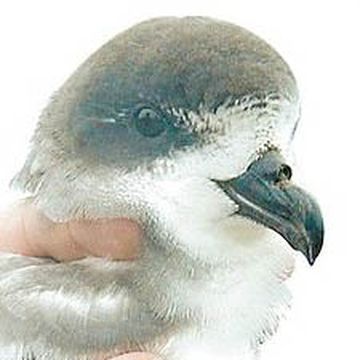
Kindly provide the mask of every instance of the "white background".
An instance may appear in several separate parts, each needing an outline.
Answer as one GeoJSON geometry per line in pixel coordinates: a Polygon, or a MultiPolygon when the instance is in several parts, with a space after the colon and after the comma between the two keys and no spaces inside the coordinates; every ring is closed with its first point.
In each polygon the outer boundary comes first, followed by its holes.
{"type": "Polygon", "coordinates": [[[294,144],[298,162],[297,177],[317,198],[322,206],[326,224],[326,243],[320,258],[313,268],[309,268],[299,255],[297,272],[290,283],[294,296],[293,308],[281,325],[278,334],[264,347],[263,360],[332,359],[360,359],[359,343],[359,286],[360,238],[358,233],[359,195],[359,125],[360,6],[358,1],[258,1],[250,0],[202,2],[194,0],[166,1],[157,0],[141,1],[34,1],[4,1],[0,6],[0,189],[0,203],[3,207],[14,197],[7,188],[10,178],[19,168],[27,150],[27,144],[38,115],[50,96],[88,55],[121,30],[141,20],[160,15],[206,15],[234,22],[251,30],[271,43],[284,57],[296,75],[302,96],[302,119],[294,144]]]}

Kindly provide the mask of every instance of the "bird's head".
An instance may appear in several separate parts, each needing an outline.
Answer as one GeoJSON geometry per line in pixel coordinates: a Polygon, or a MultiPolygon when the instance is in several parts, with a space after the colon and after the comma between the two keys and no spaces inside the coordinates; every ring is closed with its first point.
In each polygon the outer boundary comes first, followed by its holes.
{"type": "Polygon", "coordinates": [[[285,62],[268,44],[249,32],[235,25],[204,18],[161,18],[142,23],[118,35],[88,59],[55,95],[43,114],[34,137],[33,148],[23,169],[15,180],[18,185],[34,194],[39,205],[53,220],[64,221],[76,217],[130,216],[143,223],[153,223],[166,232],[174,234],[180,246],[212,255],[232,248],[226,241],[257,241],[271,229],[280,234],[294,249],[300,250],[312,264],[322,247],[323,227],[319,208],[309,195],[291,183],[291,170],[285,161],[299,116],[298,94],[294,77],[285,62]],[[202,238],[204,233],[210,234],[211,240],[202,238]]]}

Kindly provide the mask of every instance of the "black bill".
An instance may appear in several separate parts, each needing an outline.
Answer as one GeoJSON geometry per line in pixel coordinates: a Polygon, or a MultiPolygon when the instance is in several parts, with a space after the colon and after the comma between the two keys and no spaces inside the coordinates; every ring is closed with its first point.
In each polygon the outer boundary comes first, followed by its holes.
{"type": "Polygon", "coordinates": [[[320,209],[315,200],[305,191],[291,183],[291,168],[283,162],[282,156],[273,149],[251,164],[245,173],[238,177],[227,181],[214,180],[223,190],[238,206],[237,213],[264,225],[279,233],[289,244],[293,248],[302,252],[310,264],[314,263],[321,250],[323,244],[324,230],[323,221],[320,209]]]}

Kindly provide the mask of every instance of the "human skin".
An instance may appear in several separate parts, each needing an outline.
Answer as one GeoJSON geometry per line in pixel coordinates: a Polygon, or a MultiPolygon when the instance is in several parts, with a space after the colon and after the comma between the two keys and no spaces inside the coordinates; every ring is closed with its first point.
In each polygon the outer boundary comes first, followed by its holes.
{"type": "MultiPolygon", "coordinates": [[[[31,198],[16,204],[0,215],[0,252],[10,252],[28,256],[51,257],[60,261],[70,261],[83,258],[87,256],[106,257],[116,260],[131,260],[136,259],[141,242],[142,232],[140,227],[133,221],[125,218],[107,219],[92,221],[84,220],[65,223],[54,223],[38,211],[31,203],[31,198]],[[97,238],[107,239],[99,244],[96,240],[97,238]]],[[[155,360],[154,355],[143,353],[132,353],[107,360],[155,360]]]]}

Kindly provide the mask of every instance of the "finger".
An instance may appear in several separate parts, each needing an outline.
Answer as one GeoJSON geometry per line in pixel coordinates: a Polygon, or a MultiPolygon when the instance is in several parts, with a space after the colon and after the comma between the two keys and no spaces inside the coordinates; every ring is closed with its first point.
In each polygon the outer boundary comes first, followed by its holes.
{"type": "Polygon", "coordinates": [[[90,220],[82,220],[64,223],[55,223],[47,218],[28,201],[16,205],[0,217],[0,251],[11,252],[29,256],[48,256],[60,260],[73,260],[89,256],[108,257],[119,260],[130,260],[135,258],[139,251],[142,234],[139,226],[135,221],[125,218],[90,220]]]}

